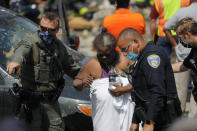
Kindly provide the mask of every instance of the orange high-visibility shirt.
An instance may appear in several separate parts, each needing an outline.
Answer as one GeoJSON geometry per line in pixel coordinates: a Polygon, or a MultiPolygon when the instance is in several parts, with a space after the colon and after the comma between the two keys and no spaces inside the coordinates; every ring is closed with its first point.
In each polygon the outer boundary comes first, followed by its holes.
{"type": "Polygon", "coordinates": [[[133,28],[140,32],[140,34],[145,34],[145,29],[146,25],[144,19],[142,15],[138,13],[135,13],[131,11],[128,9],[119,9],[115,12],[116,13],[105,17],[103,24],[103,27],[108,29],[106,31],[112,34],[117,38],[118,38],[120,32],[124,30],[126,28],[133,28]]]}

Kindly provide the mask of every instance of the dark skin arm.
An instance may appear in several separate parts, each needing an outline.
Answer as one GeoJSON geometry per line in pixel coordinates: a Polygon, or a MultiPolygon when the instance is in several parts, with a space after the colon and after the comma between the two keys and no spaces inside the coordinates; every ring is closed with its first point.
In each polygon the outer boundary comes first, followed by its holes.
{"type": "Polygon", "coordinates": [[[173,48],[177,48],[176,47],[178,44],[172,35],[170,30],[165,28],[164,26],[164,32],[169,40],[173,47],[173,48]]]}
{"type": "Polygon", "coordinates": [[[74,88],[75,88],[80,91],[87,87],[91,84],[93,83],[91,82],[95,79],[96,79],[100,78],[102,71],[102,70],[99,63],[95,58],[90,58],[92,59],[89,59],[82,70],[75,78],[73,82],[73,84],[74,88]]]}
{"type": "Polygon", "coordinates": [[[129,84],[128,85],[124,87],[117,85],[112,85],[116,87],[115,89],[110,88],[108,89],[112,94],[113,95],[117,97],[122,95],[122,94],[130,92],[132,90],[132,86],[133,85],[129,84]]]}

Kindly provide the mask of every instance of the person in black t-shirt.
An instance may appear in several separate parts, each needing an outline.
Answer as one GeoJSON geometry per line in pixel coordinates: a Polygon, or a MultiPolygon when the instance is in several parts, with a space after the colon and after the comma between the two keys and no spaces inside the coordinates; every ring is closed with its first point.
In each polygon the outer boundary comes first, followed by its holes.
{"type": "Polygon", "coordinates": [[[190,53],[183,62],[178,62],[174,64],[172,64],[173,70],[175,72],[180,72],[185,71],[189,69],[193,69],[191,70],[197,73],[196,65],[197,59],[197,22],[191,18],[183,18],[183,19],[179,21],[175,27],[176,32],[180,40],[181,44],[182,44],[187,47],[192,47],[192,49],[190,53]]]}
{"type": "Polygon", "coordinates": [[[183,18],[183,19],[179,21],[175,27],[175,30],[180,40],[180,43],[184,45],[184,46],[188,48],[192,48],[191,52],[190,53],[185,59],[183,62],[178,62],[174,64],[172,64],[173,72],[181,72],[185,71],[189,69],[194,73],[191,74],[195,74],[192,76],[194,87],[194,88],[192,91],[194,98],[194,99],[197,103],[197,23],[194,19],[190,18],[183,18]]]}

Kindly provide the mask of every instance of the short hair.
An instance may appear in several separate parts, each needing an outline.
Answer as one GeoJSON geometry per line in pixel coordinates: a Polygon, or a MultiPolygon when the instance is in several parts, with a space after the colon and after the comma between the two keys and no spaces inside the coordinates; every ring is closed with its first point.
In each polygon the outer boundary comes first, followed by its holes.
{"type": "Polygon", "coordinates": [[[176,27],[175,25],[174,29],[178,34],[179,35],[184,35],[188,32],[189,32],[194,35],[197,35],[197,23],[193,18],[187,17],[182,19],[176,24],[176,27]]]}
{"type": "Polygon", "coordinates": [[[130,0],[116,0],[117,4],[117,8],[127,8],[129,6],[130,0]]]}
{"type": "Polygon", "coordinates": [[[137,38],[141,40],[143,40],[143,37],[142,36],[136,29],[132,28],[126,28],[122,31],[121,31],[118,37],[118,40],[122,37],[130,39],[137,38]]]}
{"type": "Polygon", "coordinates": [[[56,21],[56,24],[58,28],[59,26],[60,21],[59,18],[55,13],[51,12],[47,12],[45,13],[44,13],[41,19],[42,20],[43,19],[47,19],[51,21],[56,21]]]}

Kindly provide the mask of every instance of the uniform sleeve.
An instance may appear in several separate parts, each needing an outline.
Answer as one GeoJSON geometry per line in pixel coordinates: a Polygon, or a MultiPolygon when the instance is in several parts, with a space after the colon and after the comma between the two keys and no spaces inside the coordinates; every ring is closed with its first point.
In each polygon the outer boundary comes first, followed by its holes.
{"type": "Polygon", "coordinates": [[[80,63],[78,63],[74,60],[72,56],[64,46],[63,48],[65,49],[63,53],[63,57],[64,55],[62,62],[64,72],[72,78],[74,78],[79,72],[81,68],[79,64],[80,63]]]}
{"type": "Polygon", "coordinates": [[[16,48],[15,46],[14,54],[11,59],[12,62],[17,62],[21,64],[22,64],[25,59],[28,55],[30,53],[32,46],[27,40],[21,40],[23,41],[19,42],[19,44],[17,44],[16,48]]]}
{"type": "Polygon", "coordinates": [[[149,103],[146,118],[146,120],[149,120],[156,121],[157,117],[159,114],[164,105],[165,91],[165,82],[164,84],[165,74],[164,61],[165,60],[161,59],[160,55],[156,54],[151,54],[144,58],[144,59],[142,63],[142,67],[145,74],[145,78],[147,82],[148,92],[150,93],[150,97],[148,100],[149,103]]]}

